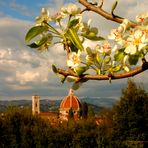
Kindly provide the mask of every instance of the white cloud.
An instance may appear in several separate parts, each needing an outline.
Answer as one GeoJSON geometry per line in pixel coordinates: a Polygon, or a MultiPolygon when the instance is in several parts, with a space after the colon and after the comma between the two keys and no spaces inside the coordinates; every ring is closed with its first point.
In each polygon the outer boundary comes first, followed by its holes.
{"type": "Polygon", "coordinates": [[[5,78],[5,81],[10,83],[13,82],[14,82],[14,78],[9,76],[5,78]]]}
{"type": "Polygon", "coordinates": [[[25,85],[18,85],[14,84],[13,87],[13,91],[18,91],[16,92],[20,91],[24,91],[24,90],[28,91],[30,89],[31,91],[32,87],[31,86],[25,85]]]}
{"type": "Polygon", "coordinates": [[[4,17],[4,15],[1,19],[0,30],[1,34],[0,35],[0,72],[1,70],[0,77],[0,83],[4,85],[0,87],[0,93],[3,94],[17,94],[22,92],[22,93],[27,95],[31,93],[32,91],[37,90],[39,91],[42,90],[42,93],[47,94],[52,92],[47,91],[47,92],[44,90],[55,88],[60,82],[54,74],[51,69],[51,65],[54,63],[61,66],[65,64],[63,61],[64,61],[65,55],[63,50],[60,45],[57,45],[53,47],[49,48],[49,52],[45,53],[42,53],[38,52],[34,49],[29,48],[25,45],[24,41],[24,37],[27,31],[32,25],[34,23],[27,21],[19,20],[14,18],[8,17],[4,17]]]}
{"type": "MultiPolygon", "coordinates": [[[[5,15],[0,15],[1,22],[0,25],[0,72],[1,70],[0,77],[0,83],[4,85],[0,85],[0,94],[20,94],[22,93],[27,95],[30,94],[36,90],[43,94],[50,95],[48,94],[54,95],[55,92],[59,95],[63,95],[72,84],[67,84],[61,85],[57,76],[54,75],[49,68],[53,63],[60,67],[64,67],[65,63],[66,54],[63,50],[62,46],[57,44],[56,46],[50,47],[48,53],[40,53],[34,50],[27,47],[24,41],[25,34],[28,30],[33,24],[32,22],[4,16],[5,15]]],[[[111,85],[107,82],[91,81],[83,85],[81,89],[76,92],[82,96],[86,95],[101,96],[105,96],[103,95],[109,96],[119,94],[120,87],[125,80],[119,81],[113,81],[111,85]]],[[[124,1],[120,1],[119,5],[116,10],[117,14],[122,14],[122,16],[129,17],[137,15],[137,9],[140,11],[147,10],[146,8],[147,4],[147,0],[143,0],[141,3],[134,0],[130,1],[126,0],[124,1]]],[[[115,23],[107,20],[91,12],[89,18],[93,18],[92,25],[99,27],[99,34],[108,34],[111,28],[115,28],[115,23]]],[[[59,0],[54,1],[52,0],[53,4],[46,5],[54,13],[64,4],[64,0],[58,1],[59,0]]],[[[135,80],[142,81],[147,84],[147,72],[144,72],[143,75],[139,75],[135,76],[135,80]]],[[[85,42],[85,46],[89,46],[93,47],[94,43],[89,42],[85,42]]],[[[112,1],[105,1],[108,9],[112,1]]],[[[85,12],[85,20],[88,21],[88,12],[85,12]]],[[[13,5],[14,8],[17,8],[18,5],[13,5]]]]}
{"type": "Polygon", "coordinates": [[[12,54],[12,53],[10,48],[5,50],[3,48],[0,52],[0,59],[6,58],[7,57],[12,54]]]}
{"type": "Polygon", "coordinates": [[[39,72],[36,72],[26,71],[23,73],[22,73],[18,71],[16,71],[16,80],[21,82],[19,83],[22,84],[26,84],[28,82],[34,82],[38,80],[40,76],[39,72]]]}

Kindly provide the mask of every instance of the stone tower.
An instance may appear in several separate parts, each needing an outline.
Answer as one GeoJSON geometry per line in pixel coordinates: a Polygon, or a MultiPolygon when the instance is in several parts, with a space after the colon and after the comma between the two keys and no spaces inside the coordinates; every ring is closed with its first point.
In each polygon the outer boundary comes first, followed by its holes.
{"type": "Polygon", "coordinates": [[[34,95],[36,96],[32,96],[32,114],[34,115],[35,114],[39,114],[40,112],[40,96],[34,95]]]}

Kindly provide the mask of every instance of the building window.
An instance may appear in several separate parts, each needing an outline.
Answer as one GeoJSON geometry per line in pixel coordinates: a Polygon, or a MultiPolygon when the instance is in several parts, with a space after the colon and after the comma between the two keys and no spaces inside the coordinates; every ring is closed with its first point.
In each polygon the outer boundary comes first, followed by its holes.
{"type": "Polygon", "coordinates": [[[37,101],[35,104],[35,107],[38,107],[37,101]]]}

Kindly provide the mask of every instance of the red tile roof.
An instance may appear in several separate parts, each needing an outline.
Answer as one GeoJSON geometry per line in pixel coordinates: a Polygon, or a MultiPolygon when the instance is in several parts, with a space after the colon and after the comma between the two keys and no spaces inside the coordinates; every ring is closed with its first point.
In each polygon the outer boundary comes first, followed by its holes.
{"type": "Polygon", "coordinates": [[[42,116],[57,116],[59,114],[56,112],[41,112],[37,115],[42,116]]]}
{"type": "Polygon", "coordinates": [[[73,95],[73,91],[74,90],[70,89],[68,96],[65,96],[60,105],[60,110],[69,110],[71,107],[73,110],[77,110],[80,109],[81,105],[80,101],[79,101],[78,97],[77,97],[73,95]]]}
{"type": "Polygon", "coordinates": [[[80,108],[81,104],[79,100],[76,96],[71,95],[69,96],[64,97],[64,98],[60,105],[60,109],[68,109],[68,111],[71,107],[73,110],[76,110],[80,108]]]}

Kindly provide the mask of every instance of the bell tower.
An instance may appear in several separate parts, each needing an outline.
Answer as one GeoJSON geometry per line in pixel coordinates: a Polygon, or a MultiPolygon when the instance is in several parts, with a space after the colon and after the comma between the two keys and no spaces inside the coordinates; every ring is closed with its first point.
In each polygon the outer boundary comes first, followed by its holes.
{"type": "Polygon", "coordinates": [[[40,96],[36,95],[32,96],[32,113],[33,115],[41,113],[40,112],[40,96]]]}

